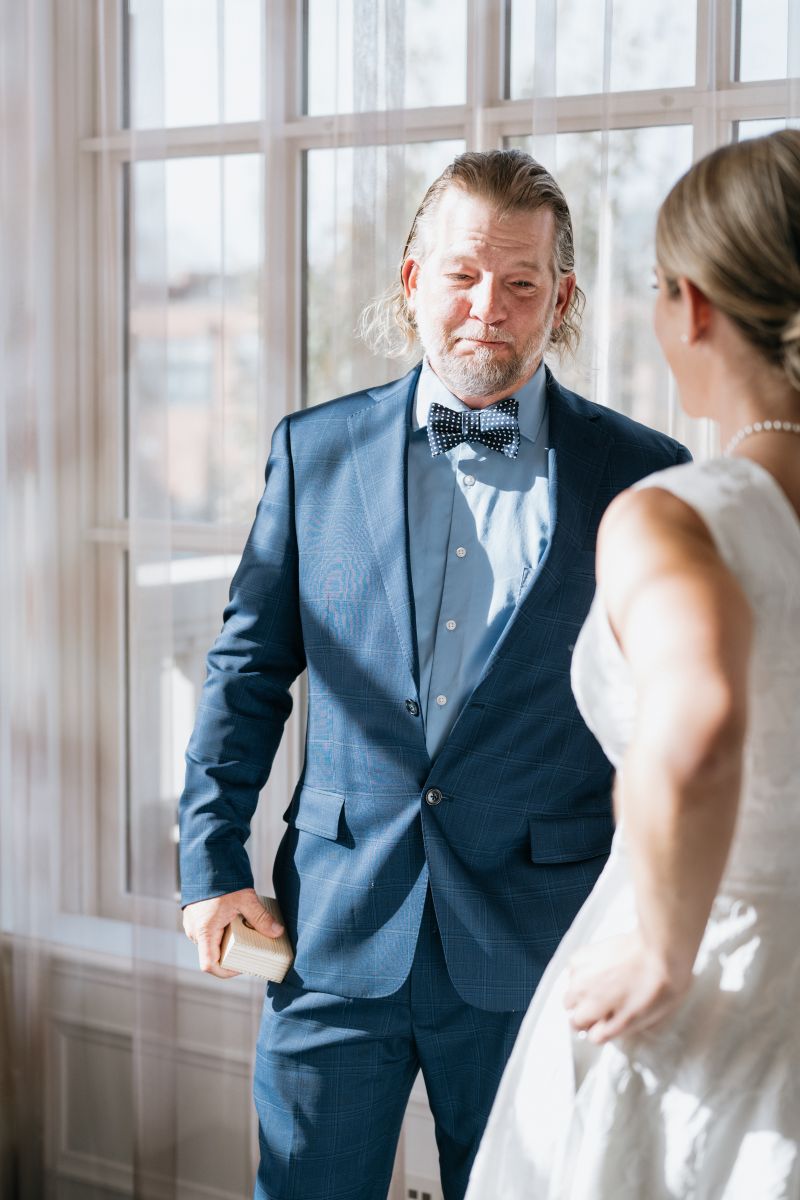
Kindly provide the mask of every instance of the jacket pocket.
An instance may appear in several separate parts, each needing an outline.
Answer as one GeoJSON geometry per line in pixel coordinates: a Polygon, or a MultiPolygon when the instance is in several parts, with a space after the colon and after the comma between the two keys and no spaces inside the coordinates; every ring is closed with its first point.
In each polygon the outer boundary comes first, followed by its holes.
{"type": "Polygon", "coordinates": [[[340,819],[345,799],[343,795],[310,787],[303,787],[297,794],[287,814],[288,821],[298,829],[334,841],[338,839],[340,819]]]}
{"type": "Polygon", "coordinates": [[[573,862],[608,854],[614,830],[614,822],[610,814],[599,813],[595,814],[556,815],[538,814],[530,818],[530,854],[532,862],[544,864],[573,862]]]}

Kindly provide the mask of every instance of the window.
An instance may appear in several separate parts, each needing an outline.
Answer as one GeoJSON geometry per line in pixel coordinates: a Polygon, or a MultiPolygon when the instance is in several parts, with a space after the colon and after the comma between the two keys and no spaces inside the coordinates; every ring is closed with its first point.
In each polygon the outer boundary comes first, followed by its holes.
{"type": "Polygon", "coordinates": [[[740,15],[736,45],[736,79],[748,82],[777,79],[798,75],[799,64],[796,58],[795,38],[789,38],[790,26],[789,0],[740,0],[740,15]],[[790,56],[795,60],[790,62],[790,56]]]}
{"type": "MultiPolygon", "coordinates": [[[[553,168],[571,204],[576,240],[576,272],[587,297],[581,345],[575,360],[556,367],[560,380],[582,394],[593,393],[595,399],[655,427],[666,426],[670,407],[670,379],[657,346],[651,323],[652,294],[650,284],[653,261],[653,219],[658,196],[664,196],[678,175],[692,163],[692,129],[688,124],[557,134],[553,168]]],[[[530,150],[532,138],[509,138],[507,143],[530,150]]]]}
{"type": "MultiPolygon", "coordinates": [[[[303,276],[305,283],[305,401],[310,405],[376,383],[376,362],[370,351],[352,336],[365,301],[382,292],[398,270],[400,253],[419,201],[431,181],[465,148],[463,138],[392,145],[310,149],[305,154],[305,248],[303,276]],[[341,354],[343,333],[348,339],[347,354],[341,354]],[[360,263],[353,264],[354,254],[359,253],[360,263]]],[[[388,378],[402,373],[402,368],[387,362],[382,367],[388,378]]]]}
{"type": "Polygon", "coordinates": [[[650,0],[646,5],[637,0],[614,0],[613,6],[581,0],[562,0],[556,5],[548,2],[528,3],[523,0],[512,0],[510,7],[507,96],[517,99],[543,93],[545,81],[536,79],[536,69],[544,58],[544,70],[548,75],[555,65],[556,95],[561,96],[690,87],[695,83],[695,50],[697,34],[697,0],[650,0]],[[554,64],[549,53],[537,54],[538,40],[554,42],[554,64]]]}
{"type": "Polygon", "coordinates": [[[307,0],[307,15],[304,35],[306,63],[304,111],[310,115],[465,104],[467,89],[467,0],[405,0],[404,5],[362,0],[307,0]],[[371,69],[365,69],[365,58],[372,58],[371,69]],[[367,54],[358,54],[360,41],[367,54]],[[440,35],[445,27],[448,32],[446,39],[440,35]]]}
{"type": "MultiPolygon", "coordinates": [[[[579,279],[588,295],[583,352],[558,372],[568,385],[655,426],[669,426],[675,401],[649,326],[652,225],[658,200],[693,158],[724,141],[767,131],[787,118],[787,75],[795,76],[788,0],[614,0],[509,0],[469,5],[466,0],[305,0],[119,0],[96,8],[108,25],[91,31],[102,50],[84,65],[107,101],[81,130],[81,161],[97,234],[95,267],[78,280],[80,311],[94,316],[84,375],[87,426],[98,430],[85,530],[99,627],[86,670],[96,689],[85,718],[100,733],[96,787],[84,807],[84,837],[98,840],[95,884],[68,889],[71,909],[124,919],[134,896],[174,912],[175,808],[182,784],[182,758],[211,644],[260,490],[271,430],[283,413],[398,374],[398,364],[373,360],[353,332],[360,306],[391,281],[416,203],[431,180],[462,147],[525,146],[548,163],[562,182],[574,214],[579,279]]],[[[300,759],[302,702],[270,784],[275,802],[261,806],[258,842],[267,860],[300,759]]]]}

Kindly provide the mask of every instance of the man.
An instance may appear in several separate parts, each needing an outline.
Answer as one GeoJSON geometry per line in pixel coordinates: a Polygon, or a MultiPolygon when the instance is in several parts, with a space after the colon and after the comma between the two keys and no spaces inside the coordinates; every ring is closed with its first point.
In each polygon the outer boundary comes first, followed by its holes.
{"type": "Polygon", "coordinates": [[[268,988],[258,1047],[255,1084],[262,1152],[256,1195],[261,1200],[374,1200],[386,1194],[398,1132],[414,1076],[422,1068],[434,1116],[445,1200],[460,1200],[503,1068],[536,982],[606,860],[612,832],[610,766],[579,717],[569,688],[570,653],[594,592],[594,542],[600,516],[615,494],[649,472],[689,458],[678,443],[562,389],[541,362],[546,347],[575,341],[579,317],[570,216],[560,188],[541,166],[518,150],[461,155],[428,190],[412,227],[397,288],[366,322],[386,335],[388,312],[402,335],[419,334],[426,360],[401,380],[289,416],[276,428],[263,497],[233,585],[223,630],[209,657],[209,674],[189,751],[181,840],[185,931],[198,943],[202,968],[218,976],[221,930],[238,911],[266,934],[277,932],[255,896],[244,843],[290,707],[289,686],[307,668],[309,700],[306,758],[275,864],[274,885],[297,957],[286,982],[268,988]]]}

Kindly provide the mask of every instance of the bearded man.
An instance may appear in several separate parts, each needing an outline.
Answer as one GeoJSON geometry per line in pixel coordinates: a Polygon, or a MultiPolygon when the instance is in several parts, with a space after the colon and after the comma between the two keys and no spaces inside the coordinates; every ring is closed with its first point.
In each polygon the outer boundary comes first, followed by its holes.
{"type": "Polygon", "coordinates": [[[517,150],[461,154],[429,188],[414,219],[395,290],[368,311],[366,325],[379,339],[419,337],[425,360],[400,380],[290,415],[275,430],[263,494],[215,645],[189,751],[181,828],[183,922],[206,971],[224,978],[218,949],[225,925],[239,912],[267,935],[279,932],[257,898],[245,848],[252,816],[291,707],[290,684],[306,668],[309,700],[306,757],[274,868],[274,886],[297,957],[285,982],[267,987],[257,1052],[255,1087],[262,1154],[255,1194],[258,1200],[373,1200],[386,1195],[401,1122],[414,1078],[422,1069],[435,1122],[444,1197],[460,1200],[507,1057],[541,973],[604,865],[612,837],[611,767],[577,713],[570,687],[570,654],[593,595],[595,534],[602,513],[617,493],[649,473],[689,458],[680,444],[561,388],[542,361],[546,349],[576,344],[582,296],[576,286],[571,218],[562,191],[541,164],[517,150]]]}

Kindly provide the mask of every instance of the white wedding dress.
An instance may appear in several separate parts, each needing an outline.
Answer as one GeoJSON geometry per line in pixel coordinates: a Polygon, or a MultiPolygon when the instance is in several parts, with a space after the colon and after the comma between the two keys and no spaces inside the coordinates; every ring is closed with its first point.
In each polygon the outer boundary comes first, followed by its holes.
{"type": "MultiPolygon", "coordinates": [[[[503,1078],[471,1178],[466,1200],[800,1200],[800,521],[774,478],[756,463],[738,457],[676,467],[649,477],[636,486],[659,486],[679,496],[701,514],[721,554],[751,602],[755,624],[748,733],[740,811],[732,849],[697,958],[691,990],[675,1017],[653,1032],[596,1046],[573,1035],[563,1005],[566,965],[577,947],[633,928],[634,897],[622,829],[617,832],[609,861],[550,965],[531,1004],[503,1078]]],[[[597,596],[575,647],[571,681],[581,712],[614,764],[619,765],[631,732],[635,700],[630,674],[597,596]]]]}

